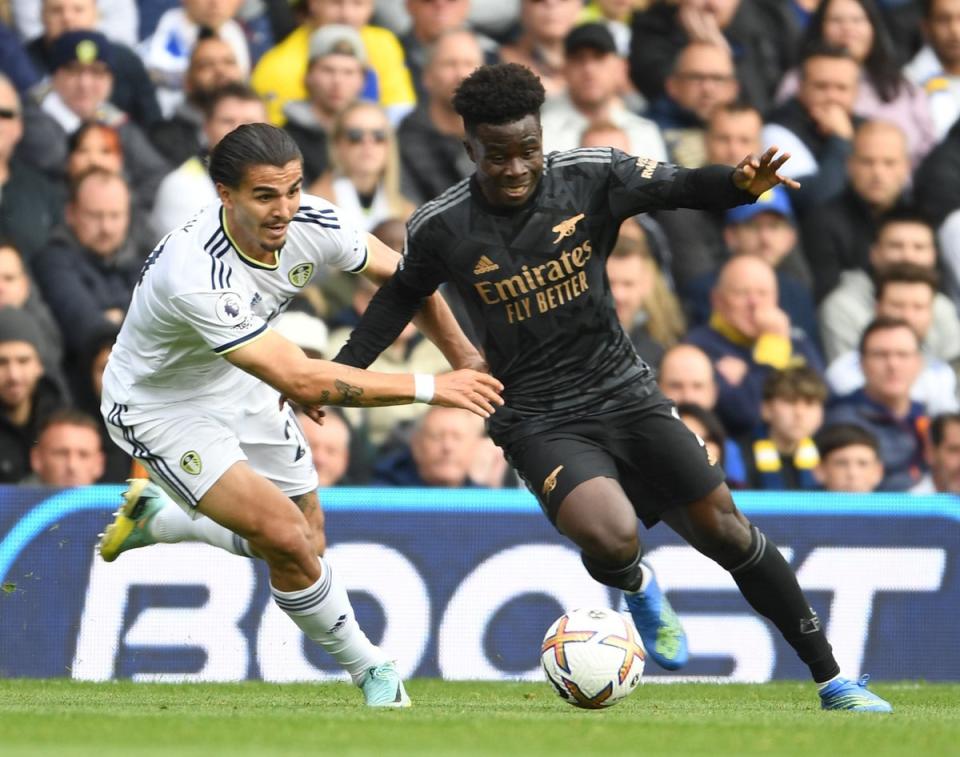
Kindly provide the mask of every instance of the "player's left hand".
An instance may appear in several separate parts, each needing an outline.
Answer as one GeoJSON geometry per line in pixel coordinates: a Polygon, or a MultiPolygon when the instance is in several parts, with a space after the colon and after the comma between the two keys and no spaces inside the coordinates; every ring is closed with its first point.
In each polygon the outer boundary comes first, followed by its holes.
{"type": "Polygon", "coordinates": [[[752,154],[743,159],[735,169],[733,176],[733,182],[739,188],[758,196],[777,185],[782,184],[792,189],[798,189],[801,185],[796,181],[780,174],[779,170],[790,157],[790,153],[777,154],[779,150],[776,146],[772,146],[759,157],[752,154]]]}

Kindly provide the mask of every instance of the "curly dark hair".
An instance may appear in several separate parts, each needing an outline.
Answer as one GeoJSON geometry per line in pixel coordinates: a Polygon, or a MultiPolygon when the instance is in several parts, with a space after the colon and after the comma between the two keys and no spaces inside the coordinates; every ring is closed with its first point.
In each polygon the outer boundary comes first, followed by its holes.
{"type": "Polygon", "coordinates": [[[545,91],[539,79],[530,69],[514,63],[481,66],[470,75],[458,86],[453,99],[454,108],[463,119],[466,130],[472,133],[479,124],[501,125],[518,121],[531,114],[539,116],[540,109],[545,99],[545,91]]]}

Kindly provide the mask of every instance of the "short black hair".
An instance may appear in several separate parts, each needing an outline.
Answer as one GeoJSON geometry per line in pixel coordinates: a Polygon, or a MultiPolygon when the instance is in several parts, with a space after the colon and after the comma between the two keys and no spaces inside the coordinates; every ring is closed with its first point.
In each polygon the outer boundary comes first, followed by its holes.
{"type": "Polygon", "coordinates": [[[859,63],[845,47],[828,43],[820,40],[815,40],[804,46],[802,53],[800,65],[800,74],[801,80],[805,75],[805,68],[808,61],[814,58],[828,58],[854,61],[859,67],[859,63]]]}
{"type": "Polygon", "coordinates": [[[935,269],[911,263],[904,262],[891,264],[874,273],[875,297],[878,302],[882,297],[888,285],[898,283],[923,284],[929,287],[935,295],[939,291],[940,277],[935,269]]]}
{"type": "Polygon", "coordinates": [[[875,435],[867,429],[857,425],[845,423],[840,423],[827,426],[820,430],[815,437],[815,441],[821,460],[825,460],[831,454],[840,449],[852,446],[866,446],[873,450],[877,457],[881,458],[879,443],[875,435]]]}
{"type": "Polygon", "coordinates": [[[960,413],[956,412],[950,412],[937,415],[931,421],[929,431],[930,441],[934,447],[939,447],[944,441],[947,427],[952,424],[960,425],[960,413]]]}
{"type": "Polygon", "coordinates": [[[205,119],[210,120],[217,108],[224,100],[233,99],[248,102],[256,102],[263,103],[263,98],[250,86],[240,81],[224,83],[212,91],[203,99],[202,107],[205,119]]]}
{"type": "Polygon", "coordinates": [[[473,133],[480,124],[501,125],[516,122],[529,115],[538,115],[545,99],[545,91],[540,80],[529,68],[514,63],[480,66],[458,86],[453,98],[453,104],[456,111],[463,119],[466,131],[473,133]]]}
{"type": "Polygon", "coordinates": [[[290,135],[284,130],[265,123],[241,125],[226,135],[212,150],[209,162],[209,173],[214,182],[233,188],[239,187],[243,181],[248,169],[253,166],[266,165],[282,168],[294,160],[302,162],[303,158],[300,149],[290,135]]]}
{"type": "Polygon", "coordinates": [[[867,343],[871,336],[876,332],[904,328],[914,335],[918,349],[921,345],[920,338],[911,326],[903,319],[886,316],[878,316],[871,321],[865,328],[860,337],[858,351],[862,358],[865,353],[867,343]]]}
{"type": "Polygon", "coordinates": [[[933,232],[934,230],[934,225],[930,217],[921,209],[906,203],[899,203],[879,217],[877,223],[875,239],[879,238],[883,230],[889,225],[904,223],[920,225],[927,227],[933,232]]]}

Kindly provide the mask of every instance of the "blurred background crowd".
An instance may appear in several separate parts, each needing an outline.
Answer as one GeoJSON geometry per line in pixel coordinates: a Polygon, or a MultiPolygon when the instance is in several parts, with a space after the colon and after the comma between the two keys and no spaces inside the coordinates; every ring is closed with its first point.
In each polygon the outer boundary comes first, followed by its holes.
{"type": "MultiPolygon", "coordinates": [[[[751,204],[723,213],[683,209],[627,219],[607,267],[617,313],[640,355],[659,370],[659,383],[736,487],[775,490],[960,492],[960,121],[960,0],[0,0],[0,482],[65,486],[124,481],[132,462],[109,442],[98,413],[99,380],[144,260],[161,236],[217,198],[204,158],[224,135],[243,123],[269,121],[288,130],[304,154],[305,186],[398,251],[403,246],[404,222],[415,209],[473,171],[450,98],[461,80],[483,62],[523,63],[540,75],[549,96],[542,113],[545,152],[600,145],[689,167],[737,162],[774,144],[792,155],[785,172],[802,183],[800,190],[775,189],[751,204]]],[[[388,409],[329,411],[323,427],[301,418],[323,485],[515,486],[519,483],[477,418],[464,411],[409,405],[388,409]]],[[[335,356],[374,293],[365,279],[325,272],[274,325],[313,356],[335,356]]],[[[372,368],[389,371],[439,372],[448,368],[440,352],[410,326],[372,368]]]]}

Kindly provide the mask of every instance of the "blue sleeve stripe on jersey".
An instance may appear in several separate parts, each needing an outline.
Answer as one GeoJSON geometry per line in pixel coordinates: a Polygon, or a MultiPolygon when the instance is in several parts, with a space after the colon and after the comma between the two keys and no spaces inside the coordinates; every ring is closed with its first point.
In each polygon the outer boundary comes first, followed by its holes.
{"type": "MultiPolygon", "coordinates": [[[[294,216],[293,222],[314,224],[325,228],[336,229],[341,229],[340,225],[336,223],[325,222],[321,220],[310,217],[294,216]]],[[[336,220],[335,217],[330,220],[336,220]]]]}
{"type": "Polygon", "coordinates": [[[235,349],[246,343],[251,341],[260,336],[267,328],[267,324],[263,323],[259,328],[252,332],[226,344],[220,346],[213,349],[215,354],[222,355],[235,349]]]}
{"type": "Polygon", "coordinates": [[[313,212],[332,215],[335,215],[335,209],[331,207],[327,208],[315,208],[311,206],[307,205],[303,205],[298,207],[298,212],[313,212]]]}
{"type": "Polygon", "coordinates": [[[134,435],[133,429],[123,423],[120,413],[128,411],[128,406],[115,403],[107,418],[108,422],[120,429],[124,438],[133,449],[133,456],[143,461],[151,470],[160,479],[187,504],[196,507],[198,502],[188,487],[180,481],[165,460],[154,454],[139,440],[134,435]]]}

